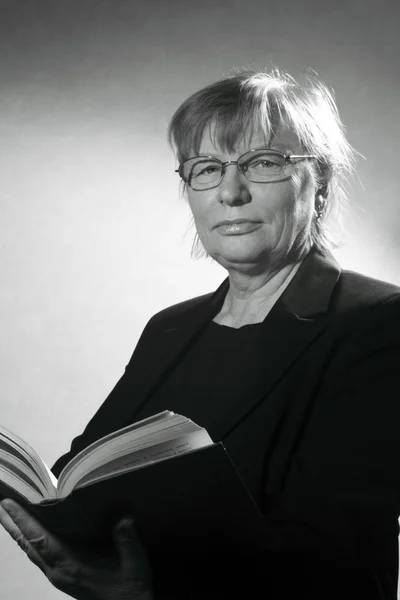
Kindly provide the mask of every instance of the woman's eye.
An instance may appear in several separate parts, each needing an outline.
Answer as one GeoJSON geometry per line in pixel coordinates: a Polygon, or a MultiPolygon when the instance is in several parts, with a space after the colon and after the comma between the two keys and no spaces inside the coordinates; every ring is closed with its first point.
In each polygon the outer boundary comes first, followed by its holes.
{"type": "Polygon", "coordinates": [[[219,167],[215,166],[209,166],[202,169],[202,170],[198,172],[196,176],[206,175],[213,174],[218,171],[219,171],[219,167]]]}
{"type": "Polygon", "coordinates": [[[277,165],[277,164],[271,161],[267,160],[261,160],[254,163],[251,166],[251,168],[258,168],[256,167],[267,168],[276,167],[277,165]]]}

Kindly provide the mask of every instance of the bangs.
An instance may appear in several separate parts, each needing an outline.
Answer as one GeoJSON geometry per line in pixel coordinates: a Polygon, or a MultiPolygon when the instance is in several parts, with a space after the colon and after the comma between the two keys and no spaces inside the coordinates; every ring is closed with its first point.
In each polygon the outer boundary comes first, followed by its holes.
{"type": "Polygon", "coordinates": [[[260,130],[265,134],[266,146],[281,118],[280,112],[276,104],[271,102],[266,106],[265,99],[250,93],[244,87],[242,81],[236,79],[229,82],[225,81],[222,89],[218,90],[216,85],[211,86],[194,95],[181,105],[172,118],[169,130],[169,141],[171,145],[175,146],[177,158],[180,163],[189,158],[199,154],[202,140],[205,133],[209,133],[213,144],[224,152],[233,153],[241,142],[247,142],[256,130],[260,130]]]}

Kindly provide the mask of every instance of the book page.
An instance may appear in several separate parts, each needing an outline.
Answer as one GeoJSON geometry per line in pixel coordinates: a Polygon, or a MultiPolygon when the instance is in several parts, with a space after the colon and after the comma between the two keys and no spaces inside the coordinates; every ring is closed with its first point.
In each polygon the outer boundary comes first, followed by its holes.
{"type": "Polygon", "coordinates": [[[129,471],[164,460],[173,458],[180,455],[193,450],[204,447],[213,443],[208,433],[203,428],[199,430],[172,440],[153,445],[131,453],[123,455],[112,461],[107,463],[79,478],[75,472],[73,473],[74,477],[67,478],[60,487],[58,491],[59,497],[64,497],[70,493],[73,489],[87,485],[114,475],[129,471]]]}
{"type": "Polygon", "coordinates": [[[119,431],[119,435],[113,434],[93,445],[90,452],[78,456],[66,466],[59,478],[59,493],[63,494],[65,482],[69,480],[68,489],[73,489],[78,481],[91,472],[123,456],[130,455],[141,450],[158,444],[194,434],[199,431],[206,432],[207,443],[213,443],[205,430],[182,415],[171,413],[165,417],[162,427],[160,423],[146,422],[144,427],[129,426],[119,431]]]}
{"type": "Polygon", "coordinates": [[[26,468],[26,474],[32,473],[32,482],[39,480],[45,492],[45,496],[54,497],[55,493],[55,487],[52,479],[49,475],[49,470],[47,466],[41,458],[29,444],[12,432],[0,425],[0,463],[2,455],[4,457],[8,455],[16,458],[24,464],[26,468]]]}
{"type": "Polygon", "coordinates": [[[5,466],[0,464],[0,481],[4,483],[17,492],[27,500],[30,502],[37,503],[41,502],[43,499],[43,495],[36,490],[10,470],[5,466]]]}
{"type": "Polygon", "coordinates": [[[47,497],[47,490],[41,481],[32,470],[27,467],[26,464],[14,456],[0,452],[0,465],[10,471],[18,478],[22,480],[33,489],[40,493],[43,497],[47,497]]]}
{"type": "Polygon", "coordinates": [[[133,432],[132,434],[134,437],[136,429],[140,429],[150,425],[156,424],[156,427],[162,427],[166,420],[175,414],[172,411],[166,410],[149,417],[129,425],[124,428],[115,431],[97,440],[78,453],[62,470],[58,478],[59,487],[61,486],[63,481],[67,477],[69,472],[75,469],[77,465],[87,458],[90,455],[96,452],[99,447],[110,443],[116,438],[121,438],[126,432],[133,432]]]}

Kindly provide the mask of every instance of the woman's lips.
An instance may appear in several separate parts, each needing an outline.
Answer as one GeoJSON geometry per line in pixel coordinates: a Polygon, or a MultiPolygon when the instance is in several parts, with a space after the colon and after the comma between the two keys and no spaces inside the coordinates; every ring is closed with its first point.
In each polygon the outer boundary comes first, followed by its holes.
{"type": "Polygon", "coordinates": [[[244,221],[242,222],[233,223],[227,224],[222,224],[216,227],[216,230],[222,235],[241,235],[249,233],[257,229],[261,226],[261,223],[252,221],[244,221]]]}

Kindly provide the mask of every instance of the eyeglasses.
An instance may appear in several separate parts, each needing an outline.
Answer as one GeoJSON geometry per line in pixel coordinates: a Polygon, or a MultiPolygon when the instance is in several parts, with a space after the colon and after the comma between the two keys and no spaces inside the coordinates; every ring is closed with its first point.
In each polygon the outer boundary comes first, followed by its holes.
{"type": "Polygon", "coordinates": [[[196,191],[211,189],[218,186],[221,182],[227,166],[232,165],[237,165],[239,172],[252,182],[259,183],[268,183],[278,181],[290,175],[292,166],[301,159],[317,159],[317,155],[286,155],[278,151],[261,148],[250,150],[239,157],[237,161],[229,161],[223,162],[218,159],[208,156],[196,156],[183,161],[175,172],[179,173],[183,181],[196,191]]]}

